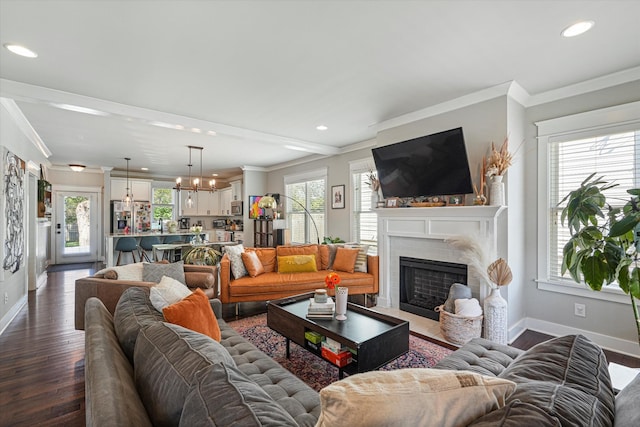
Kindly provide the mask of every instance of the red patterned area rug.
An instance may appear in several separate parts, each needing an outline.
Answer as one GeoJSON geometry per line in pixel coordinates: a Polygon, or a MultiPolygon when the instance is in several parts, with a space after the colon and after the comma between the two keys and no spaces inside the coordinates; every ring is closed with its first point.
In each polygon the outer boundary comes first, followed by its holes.
{"type": "MultiPolygon", "coordinates": [[[[266,313],[239,320],[227,322],[228,324],[254,345],[271,357],[314,389],[318,391],[338,379],[338,368],[321,358],[309,352],[303,348],[292,342],[290,348],[291,352],[290,359],[286,359],[285,354],[286,345],[285,338],[272,330],[266,324],[266,313]]],[[[409,350],[406,354],[383,366],[380,370],[392,370],[404,368],[420,368],[431,367],[443,358],[452,353],[452,350],[446,348],[411,335],[409,350]]]]}

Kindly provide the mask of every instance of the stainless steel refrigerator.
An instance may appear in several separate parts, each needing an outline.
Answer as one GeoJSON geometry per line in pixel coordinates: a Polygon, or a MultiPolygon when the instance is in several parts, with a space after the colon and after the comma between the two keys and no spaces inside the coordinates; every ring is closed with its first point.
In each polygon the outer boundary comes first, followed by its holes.
{"type": "Polygon", "coordinates": [[[151,229],[151,203],[143,201],[133,203],[132,209],[124,209],[124,204],[120,201],[111,201],[110,207],[111,219],[111,233],[125,233],[126,227],[130,233],[147,231],[151,229]]]}

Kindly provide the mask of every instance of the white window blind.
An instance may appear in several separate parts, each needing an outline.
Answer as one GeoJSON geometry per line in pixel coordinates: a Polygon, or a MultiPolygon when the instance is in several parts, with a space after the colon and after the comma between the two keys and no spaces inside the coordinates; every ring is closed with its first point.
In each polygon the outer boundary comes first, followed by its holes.
{"type": "Polygon", "coordinates": [[[377,215],[370,209],[372,190],[368,183],[368,171],[361,170],[352,173],[353,183],[353,210],[353,240],[365,244],[369,245],[369,253],[373,254],[377,253],[377,215]]]}
{"type": "MultiPolygon", "coordinates": [[[[549,228],[549,279],[557,281],[562,279],[561,271],[563,248],[570,237],[568,227],[561,223],[561,213],[567,202],[559,203],[568,193],[578,188],[584,179],[595,172],[598,177],[602,176],[607,182],[615,182],[617,186],[606,191],[607,201],[615,207],[624,205],[630,198],[626,190],[640,186],[640,125],[633,130],[609,128],[604,135],[584,137],[584,133],[576,133],[549,138],[548,155],[549,187],[548,212],[549,228]]],[[[569,278],[568,274],[563,278],[569,278]]]]}

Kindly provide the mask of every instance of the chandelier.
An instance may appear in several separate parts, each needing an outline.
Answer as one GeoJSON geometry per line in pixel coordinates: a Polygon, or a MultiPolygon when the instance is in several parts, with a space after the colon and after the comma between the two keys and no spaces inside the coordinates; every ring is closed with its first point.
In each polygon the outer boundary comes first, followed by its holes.
{"type": "Polygon", "coordinates": [[[188,145],[189,153],[188,174],[188,181],[187,185],[182,185],[182,178],[180,177],[176,178],[176,184],[174,188],[178,193],[182,190],[189,192],[187,200],[185,202],[187,208],[192,208],[195,202],[192,197],[192,193],[196,193],[199,191],[207,191],[214,192],[216,189],[216,183],[214,178],[209,181],[209,187],[205,188],[202,184],[203,181],[202,176],[202,155],[203,147],[194,146],[188,145]],[[194,177],[192,181],[191,175],[193,163],[192,162],[192,150],[196,149],[200,152],[200,173],[199,177],[194,177]]]}

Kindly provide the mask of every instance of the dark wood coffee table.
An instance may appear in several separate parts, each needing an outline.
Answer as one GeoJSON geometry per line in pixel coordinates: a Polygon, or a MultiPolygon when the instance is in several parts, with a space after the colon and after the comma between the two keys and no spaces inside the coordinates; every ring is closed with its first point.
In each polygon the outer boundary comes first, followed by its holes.
{"type": "Polygon", "coordinates": [[[353,362],[343,367],[339,367],[339,378],[342,379],[345,372],[350,375],[374,370],[404,354],[409,350],[409,322],[376,312],[355,304],[349,303],[347,309],[347,320],[339,321],[335,319],[306,319],[309,300],[313,297],[313,293],[309,293],[269,302],[267,309],[267,325],[272,329],[286,338],[286,357],[290,358],[290,340],[314,354],[322,358],[320,349],[313,348],[305,338],[305,332],[313,331],[330,338],[356,351],[358,355],[353,355],[353,362]]]}

